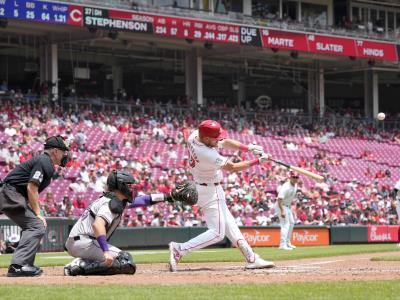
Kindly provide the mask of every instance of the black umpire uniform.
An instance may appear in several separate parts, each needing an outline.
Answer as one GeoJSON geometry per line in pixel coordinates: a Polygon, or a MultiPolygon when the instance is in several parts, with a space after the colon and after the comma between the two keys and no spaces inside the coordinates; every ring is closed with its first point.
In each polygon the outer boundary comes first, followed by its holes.
{"type": "Polygon", "coordinates": [[[22,229],[20,241],[14,253],[11,264],[8,270],[7,276],[11,277],[28,276],[39,276],[43,271],[34,265],[35,256],[40,246],[40,242],[45,233],[47,224],[44,218],[40,215],[39,198],[39,193],[43,191],[51,182],[55,169],[54,165],[59,165],[64,167],[70,159],[68,147],[61,136],[54,136],[47,139],[44,146],[45,152],[17,166],[14,170],[9,173],[1,184],[0,193],[0,211],[6,215],[22,229]]]}

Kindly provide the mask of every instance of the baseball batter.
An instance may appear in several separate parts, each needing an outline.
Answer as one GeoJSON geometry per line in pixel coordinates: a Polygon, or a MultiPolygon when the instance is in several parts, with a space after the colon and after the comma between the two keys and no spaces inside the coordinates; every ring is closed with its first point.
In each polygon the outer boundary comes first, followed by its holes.
{"type": "Polygon", "coordinates": [[[189,165],[195,182],[198,195],[198,205],[202,210],[208,229],[207,231],[192,239],[184,243],[171,242],[169,246],[170,252],[170,271],[175,272],[177,269],[177,265],[182,257],[192,251],[203,248],[221,241],[226,235],[232,243],[240,249],[246,260],[245,268],[252,269],[274,267],[274,263],[264,260],[255,253],[244,238],[226,204],[224,191],[220,183],[223,177],[222,171],[235,172],[244,170],[260,163],[265,162],[271,157],[263,153],[263,147],[251,144],[247,146],[237,141],[230,139],[225,139],[226,133],[217,121],[205,120],[199,125],[198,129],[191,133],[187,142],[190,158],[189,165]],[[233,163],[226,157],[220,155],[218,148],[247,151],[262,155],[257,159],[233,163]]]}
{"type": "Polygon", "coordinates": [[[291,209],[292,202],[296,194],[297,190],[297,184],[299,176],[296,172],[290,170],[289,175],[289,180],[284,183],[278,190],[278,197],[275,209],[279,217],[281,230],[280,233],[280,244],[279,249],[284,250],[292,250],[297,247],[291,244],[291,238],[293,233],[294,223],[294,218],[293,213],[291,209]]]}
{"type": "Polygon", "coordinates": [[[166,201],[172,202],[179,201],[190,203],[197,201],[197,193],[192,193],[191,188],[191,184],[187,183],[176,187],[171,193],[145,195],[137,197],[132,201],[133,189],[129,186],[135,182],[134,177],[127,172],[114,170],[107,178],[107,190],[102,197],[92,203],[85,211],[72,229],[65,245],[66,249],[71,256],[76,257],[73,261],[64,267],[64,274],[69,276],[84,275],[103,275],[126,274],[135,274],[136,267],[132,257],[129,252],[123,251],[114,246],[108,244],[107,241],[113,233],[120,223],[122,214],[128,202],[133,202],[128,206],[131,208],[142,206],[148,206],[159,202],[166,201]]]}

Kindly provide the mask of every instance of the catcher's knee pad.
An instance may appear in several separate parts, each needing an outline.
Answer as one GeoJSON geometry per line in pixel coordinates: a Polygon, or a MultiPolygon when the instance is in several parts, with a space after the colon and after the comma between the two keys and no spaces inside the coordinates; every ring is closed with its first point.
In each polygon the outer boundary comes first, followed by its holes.
{"type": "Polygon", "coordinates": [[[130,253],[123,251],[121,251],[115,258],[111,266],[106,266],[105,262],[99,261],[93,261],[89,260],[77,259],[72,262],[64,267],[64,274],[69,276],[86,275],[105,275],[128,274],[135,274],[136,270],[136,266],[130,253]]]}

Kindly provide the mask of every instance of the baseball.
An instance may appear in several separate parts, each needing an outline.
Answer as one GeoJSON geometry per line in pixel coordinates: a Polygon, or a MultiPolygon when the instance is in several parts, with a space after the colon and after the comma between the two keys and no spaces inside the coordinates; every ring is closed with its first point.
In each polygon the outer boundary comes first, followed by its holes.
{"type": "Polygon", "coordinates": [[[385,114],[383,112],[379,112],[381,113],[378,113],[377,118],[378,120],[383,121],[385,118],[385,114]]]}

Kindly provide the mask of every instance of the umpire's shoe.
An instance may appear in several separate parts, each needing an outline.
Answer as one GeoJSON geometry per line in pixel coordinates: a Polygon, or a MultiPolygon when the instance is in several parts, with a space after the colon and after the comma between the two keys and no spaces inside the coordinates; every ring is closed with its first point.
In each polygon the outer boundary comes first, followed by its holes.
{"type": "Polygon", "coordinates": [[[10,265],[8,270],[7,277],[31,277],[40,276],[43,272],[41,268],[35,266],[25,265],[23,266],[15,264],[11,264],[13,265],[10,265]]]}

